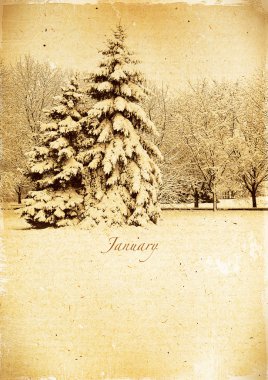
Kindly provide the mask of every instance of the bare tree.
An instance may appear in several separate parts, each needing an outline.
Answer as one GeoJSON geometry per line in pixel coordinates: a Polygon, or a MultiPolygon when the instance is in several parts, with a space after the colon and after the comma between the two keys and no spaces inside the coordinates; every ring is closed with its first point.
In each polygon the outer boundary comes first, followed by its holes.
{"type": "Polygon", "coordinates": [[[217,210],[217,199],[218,193],[229,186],[232,179],[233,134],[230,128],[230,124],[232,115],[230,108],[228,93],[228,84],[214,81],[209,83],[206,79],[194,85],[189,82],[189,90],[182,92],[177,101],[177,120],[181,138],[184,143],[187,153],[185,154],[186,160],[186,165],[194,165],[194,169],[191,173],[195,173],[197,183],[201,181],[207,184],[208,188],[213,193],[213,210],[217,210]]]}
{"type": "Polygon", "coordinates": [[[11,67],[11,73],[12,77],[11,86],[15,90],[14,103],[21,110],[21,115],[24,119],[25,123],[28,127],[34,139],[38,136],[39,126],[40,122],[44,118],[43,109],[51,105],[53,101],[53,97],[57,95],[64,80],[64,74],[62,70],[58,68],[52,68],[48,62],[41,63],[28,55],[18,61],[15,65],[11,67]]]}
{"type": "Polygon", "coordinates": [[[203,179],[196,167],[194,162],[190,158],[187,146],[181,137],[181,128],[179,127],[178,106],[178,100],[174,97],[174,93],[169,90],[168,86],[163,85],[159,87],[151,83],[150,86],[151,93],[145,103],[145,107],[151,119],[155,124],[159,132],[159,136],[156,142],[162,153],[164,158],[160,164],[163,178],[163,182],[160,191],[160,201],[166,203],[182,203],[194,201],[195,208],[199,206],[199,200],[208,200],[209,189],[207,189],[203,179]]]}
{"type": "Polygon", "coordinates": [[[161,87],[156,86],[154,83],[151,82],[147,84],[149,92],[148,97],[143,101],[143,106],[147,113],[149,117],[155,124],[157,128],[159,135],[156,141],[158,147],[161,147],[166,134],[167,129],[170,123],[172,116],[172,97],[168,86],[162,83],[161,87]]]}
{"type": "Polygon", "coordinates": [[[16,193],[19,204],[21,200],[23,189],[29,185],[28,181],[24,174],[26,167],[26,161],[25,152],[29,151],[38,138],[39,127],[40,121],[44,120],[45,116],[42,112],[44,108],[48,107],[54,102],[53,98],[59,90],[64,78],[64,73],[59,69],[51,68],[48,63],[40,63],[28,55],[19,61],[13,66],[6,66],[2,63],[0,68],[2,96],[2,102],[0,112],[0,122],[2,146],[2,151],[0,163],[1,169],[1,184],[2,194],[9,197],[16,193]]]}
{"type": "Polygon", "coordinates": [[[159,164],[163,178],[163,182],[160,188],[160,201],[166,203],[176,203],[189,201],[189,194],[191,191],[188,182],[186,185],[181,172],[181,162],[183,161],[182,156],[186,153],[179,149],[178,150],[179,141],[176,120],[174,119],[175,111],[174,95],[170,91],[168,86],[163,84],[159,87],[153,83],[149,83],[148,87],[150,91],[148,96],[144,103],[144,107],[149,117],[157,127],[159,135],[155,140],[155,142],[161,151],[164,159],[159,164]]]}
{"type": "Polygon", "coordinates": [[[268,142],[267,131],[266,127],[267,123],[267,77],[262,73],[258,73],[241,85],[239,95],[237,102],[239,126],[236,130],[235,160],[234,163],[237,169],[237,179],[251,195],[253,208],[257,207],[257,196],[260,192],[261,186],[268,178],[268,158],[267,154],[268,142]]]}

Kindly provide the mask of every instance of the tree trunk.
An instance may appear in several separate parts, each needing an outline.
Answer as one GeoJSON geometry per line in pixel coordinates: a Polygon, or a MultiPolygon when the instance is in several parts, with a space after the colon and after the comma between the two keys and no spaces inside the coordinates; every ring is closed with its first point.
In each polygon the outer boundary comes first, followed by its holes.
{"type": "Polygon", "coordinates": [[[217,209],[217,197],[216,186],[214,183],[213,188],[213,211],[216,211],[217,209]]]}
{"type": "Polygon", "coordinates": [[[257,208],[257,204],[256,191],[253,190],[251,193],[252,201],[252,206],[253,208],[257,208]]]}
{"type": "Polygon", "coordinates": [[[217,211],[217,197],[215,192],[213,192],[213,211],[217,211]]]}
{"type": "Polygon", "coordinates": [[[198,190],[195,190],[194,195],[194,207],[197,208],[199,207],[199,195],[198,190]]]}
{"type": "Polygon", "coordinates": [[[18,204],[21,204],[22,202],[22,194],[20,189],[16,191],[17,195],[17,200],[18,204]]]}

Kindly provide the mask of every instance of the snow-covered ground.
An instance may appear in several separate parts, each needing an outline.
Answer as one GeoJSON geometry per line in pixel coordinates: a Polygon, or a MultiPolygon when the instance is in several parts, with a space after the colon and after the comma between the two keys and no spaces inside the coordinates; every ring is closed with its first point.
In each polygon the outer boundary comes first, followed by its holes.
{"type": "Polygon", "coordinates": [[[223,211],[216,213],[204,210],[198,212],[180,211],[164,211],[159,225],[145,229],[132,227],[89,231],[72,228],[32,230],[11,210],[5,210],[4,251],[6,259],[4,276],[7,280],[1,302],[2,362],[1,380],[29,379],[84,380],[112,379],[235,380],[265,380],[265,376],[264,273],[264,221],[268,213],[259,211],[223,211]]]}

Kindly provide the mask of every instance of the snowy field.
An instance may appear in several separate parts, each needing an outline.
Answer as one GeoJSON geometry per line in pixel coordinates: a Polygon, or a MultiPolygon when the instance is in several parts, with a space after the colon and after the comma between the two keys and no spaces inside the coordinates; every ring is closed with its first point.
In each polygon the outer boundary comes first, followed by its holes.
{"type": "Polygon", "coordinates": [[[132,227],[89,231],[72,228],[32,230],[11,210],[5,210],[4,215],[5,290],[1,301],[2,363],[1,380],[29,379],[78,380],[118,379],[205,380],[265,380],[265,376],[264,273],[264,220],[268,215],[266,211],[221,211],[217,213],[210,211],[164,211],[159,225],[145,229],[132,227]]]}

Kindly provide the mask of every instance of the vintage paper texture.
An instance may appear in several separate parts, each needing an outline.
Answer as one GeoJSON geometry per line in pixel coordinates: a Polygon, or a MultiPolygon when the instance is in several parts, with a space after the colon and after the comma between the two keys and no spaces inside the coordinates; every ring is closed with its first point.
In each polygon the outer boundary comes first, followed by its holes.
{"type": "MultiPolygon", "coordinates": [[[[208,212],[165,211],[159,224],[145,229],[131,227],[90,231],[66,228],[61,229],[31,230],[9,209],[4,209],[2,224],[3,239],[1,258],[1,380],[28,379],[78,380],[101,379],[254,380],[267,378],[266,360],[267,280],[267,241],[265,235],[267,216],[265,211],[208,212]],[[109,239],[115,237],[124,242],[158,243],[158,249],[148,258],[148,253],[109,251],[109,239]]],[[[151,80],[167,83],[174,90],[188,79],[208,78],[238,80],[266,66],[268,33],[265,1],[252,3],[225,1],[226,6],[168,2],[155,4],[142,2],[97,2],[93,4],[34,2],[4,0],[0,8],[2,20],[2,58],[9,63],[14,63],[19,57],[29,53],[40,61],[47,60],[53,65],[88,71],[95,67],[97,62],[96,51],[119,19],[126,26],[130,44],[137,52],[142,61],[142,69],[151,80]]]]}

